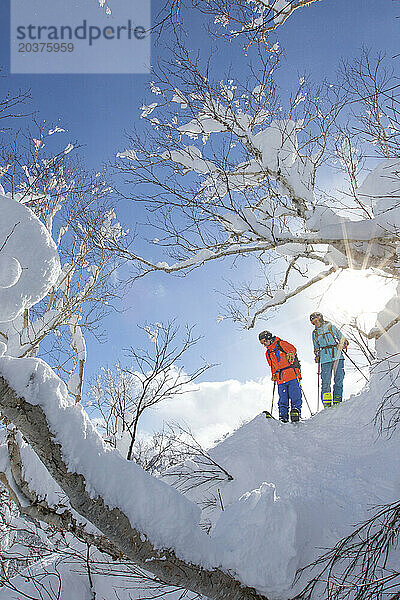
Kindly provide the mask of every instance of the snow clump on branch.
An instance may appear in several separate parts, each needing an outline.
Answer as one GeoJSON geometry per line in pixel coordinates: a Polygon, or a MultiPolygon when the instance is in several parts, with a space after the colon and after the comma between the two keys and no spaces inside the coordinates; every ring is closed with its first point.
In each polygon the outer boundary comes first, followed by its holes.
{"type": "Polygon", "coordinates": [[[26,309],[31,307],[42,299],[58,278],[60,270],[60,261],[56,247],[45,227],[28,207],[9,197],[0,195],[0,212],[2,217],[0,223],[0,321],[6,322],[14,319],[26,309]]]}

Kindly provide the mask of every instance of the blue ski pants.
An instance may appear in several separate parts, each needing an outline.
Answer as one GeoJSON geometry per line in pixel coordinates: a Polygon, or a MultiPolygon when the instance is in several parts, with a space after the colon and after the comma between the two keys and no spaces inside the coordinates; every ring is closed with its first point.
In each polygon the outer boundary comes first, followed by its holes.
{"type": "Polygon", "coordinates": [[[322,363],[320,364],[321,372],[321,400],[324,401],[324,393],[331,393],[331,386],[332,372],[334,381],[333,390],[333,400],[337,402],[342,400],[343,392],[343,382],[345,373],[344,368],[344,358],[342,358],[337,361],[333,361],[322,363]]]}
{"type": "Polygon", "coordinates": [[[301,415],[302,399],[302,394],[298,379],[294,379],[284,383],[278,384],[278,391],[279,399],[278,403],[279,411],[279,417],[282,418],[288,419],[289,415],[289,401],[291,405],[290,408],[292,409],[294,408],[298,409],[301,415]]]}

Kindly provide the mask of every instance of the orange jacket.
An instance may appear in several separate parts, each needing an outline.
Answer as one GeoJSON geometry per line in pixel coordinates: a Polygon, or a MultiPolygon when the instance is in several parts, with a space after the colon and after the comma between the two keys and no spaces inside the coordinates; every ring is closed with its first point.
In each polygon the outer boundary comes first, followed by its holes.
{"type": "Polygon", "coordinates": [[[299,369],[292,366],[287,359],[287,353],[291,353],[296,354],[297,352],[295,346],[279,338],[276,338],[272,345],[270,345],[266,351],[266,359],[271,368],[272,375],[276,374],[276,381],[278,384],[285,383],[297,378],[301,379],[301,373],[299,369]]]}

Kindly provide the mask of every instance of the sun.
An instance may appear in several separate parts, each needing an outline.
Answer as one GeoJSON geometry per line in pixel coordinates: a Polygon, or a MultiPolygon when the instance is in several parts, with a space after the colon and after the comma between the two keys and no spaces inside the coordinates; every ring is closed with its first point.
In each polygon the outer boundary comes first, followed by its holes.
{"type": "Polygon", "coordinates": [[[361,270],[347,269],[341,273],[327,285],[323,294],[319,310],[333,318],[334,317],[343,322],[350,322],[357,318],[360,325],[366,328],[374,326],[377,314],[382,310],[395,291],[395,283],[387,277],[379,276],[374,270],[361,270]]]}

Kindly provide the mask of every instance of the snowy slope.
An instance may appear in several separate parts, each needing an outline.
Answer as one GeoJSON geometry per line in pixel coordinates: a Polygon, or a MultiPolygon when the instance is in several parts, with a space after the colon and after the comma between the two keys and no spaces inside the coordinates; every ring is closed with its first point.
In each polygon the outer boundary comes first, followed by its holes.
{"type": "MultiPolygon", "coordinates": [[[[219,486],[226,510],[217,517],[212,533],[213,538],[227,545],[223,564],[237,573],[243,582],[265,592],[271,598],[284,598],[294,595],[291,585],[297,569],[307,564],[322,553],[321,548],[329,548],[351,531],[354,525],[368,517],[368,511],[374,506],[398,500],[400,489],[400,428],[389,438],[379,434],[374,418],[383,395],[390,384],[389,377],[383,375],[383,364],[372,377],[369,387],[337,408],[323,411],[310,420],[297,424],[283,424],[260,415],[237,431],[213,449],[210,454],[236,478],[219,486]]],[[[387,348],[393,353],[393,336],[387,348]]],[[[379,354],[384,355],[385,349],[381,341],[379,354]]]]}
{"type": "MultiPolygon", "coordinates": [[[[367,389],[338,407],[321,412],[311,420],[297,424],[284,424],[266,419],[260,415],[227,438],[209,453],[235,477],[232,482],[218,483],[225,507],[224,511],[213,509],[211,537],[207,537],[199,528],[197,507],[164,483],[152,478],[114,452],[106,451],[80,408],[68,400],[65,387],[44,363],[35,359],[0,359],[1,371],[20,393],[33,404],[39,404],[46,413],[52,430],[61,444],[69,468],[87,477],[92,496],[101,495],[110,506],[121,506],[131,518],[159,547],[172,547],[184,559],[231,572],[244,583],[267,595],[270,600],[283,600],[293,597],[305,581],[291,587],[297,569],[306,565],[350,532],[354,526],[368,517],[368,511],[377,505],[398,500],[400,488],[399,428],[391,437],[380,436],[374,421],[376,411],[399,368],[398,357],[393,356],[389,373],[385,362],[377,366],[367,389]],[[66,410],[71,414],[66,428],[66,410]],[[68,443],[74,434],[74,444],[68,443]]],[[[380,337],[378,351],[381,357],[400,350],[392,335],[386,340],[380,337]]],[[[190,499],[198,501],[210,496],[212,491],[208,485],[206,490],[195,488],[190,499]]],[[[60,599],[70,600],[68,586],[60,599]]],[[[12,598],[4,591],[1,600],[12,598]]],[[[393,559],[399,561],[399,553],[393,559]]]]}

